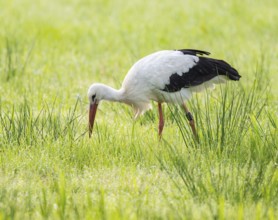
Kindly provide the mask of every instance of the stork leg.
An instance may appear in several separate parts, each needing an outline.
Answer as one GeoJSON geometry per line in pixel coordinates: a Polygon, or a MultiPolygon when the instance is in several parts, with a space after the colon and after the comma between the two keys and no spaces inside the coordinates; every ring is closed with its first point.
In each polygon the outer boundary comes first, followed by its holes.
{"type": "Polygon", "coordinates": [[[159,138],[161,138],[164,125],[164,120],[163,116],[162,107],[161,103],[158,103],[159,120],[159,125],[158,129],[159,127],[159,131],[158,135],[159,133],[159,138]]]}
{"type": "Polygon", "coordinates": [[[196,139],[198,139],[197,133],[196,131],[195,122],[193,117],[191,113],[188,109],[185,103],[184,102],[182,106],[186,114],[186,116],[188,120],[192,130],[193,134],[196,139]]]}

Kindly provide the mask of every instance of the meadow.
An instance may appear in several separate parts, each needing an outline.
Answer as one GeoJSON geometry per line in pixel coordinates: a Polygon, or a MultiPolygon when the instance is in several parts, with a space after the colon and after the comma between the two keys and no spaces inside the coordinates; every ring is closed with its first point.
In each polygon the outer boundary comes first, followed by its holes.
{"type": "Polygon", "coordinates": [[[37,0],[15,0],[7,1],[1,0],[0,6],[0,219],[278,219],[278,110],[277,106],[278,92],[278,49],[277,38],[278,2],[274,0],[257,1],[245,0],[222,1],[210,0],[205,1],[183,0],[170,1],[76,0],[37,0]],[[218,86],[215,90],[196,95],[187,103],[196,120],[199,142],[194,139],[184,114],[178,107],[164,104],[166,122],[162,141],[157,138],[158,123],[157,108],[154,102],[153,109],[135,121],[133,109],[122,104],[102,102],[99,109],[92,138],[88,139],[88,108],[87,89],[92,82],[100,82],[118,88],[131,65],[143,56],[159,50],[192,48],[209,51],[212,57],[226,60],[236,67],[242,77],[240,81],[218,86]]]}

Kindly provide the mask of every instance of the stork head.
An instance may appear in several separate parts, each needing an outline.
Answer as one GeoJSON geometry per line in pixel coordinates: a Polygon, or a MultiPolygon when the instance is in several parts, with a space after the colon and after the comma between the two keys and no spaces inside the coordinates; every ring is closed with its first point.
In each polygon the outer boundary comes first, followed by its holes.
{"type": "Polygon", "coordinates": [[[88,97],[90,104],[94,103],[98,103],[97,104],[103,99],[104,99],[105,92],[105,88],[106,86],[102,84],[98,83],[95,83],[91,85],[88,90],[88,97]]]}
{"type": "Polygon", "coordinates": [[[89,137],[91,137],[91,135],[93,128],[94,123],[97,109],[98,105],[101,100],[116,101],[122,102],[123,95],[124,89],[116,90],[106,85],[98,83],[97,83],[90,85],[88,92],[88,97],[90,105],[89,116],[89,137]]]}
{"type": "Polygon", "coordinates": [[[89,137],[91,137],[92,132],[94,124],[96,114],[98,105],[99,103],[103,98],[103,85],[101,84],[92,84],[89,88],[88,93],[88,97],[90,105],[89,110],[89,137]]]}

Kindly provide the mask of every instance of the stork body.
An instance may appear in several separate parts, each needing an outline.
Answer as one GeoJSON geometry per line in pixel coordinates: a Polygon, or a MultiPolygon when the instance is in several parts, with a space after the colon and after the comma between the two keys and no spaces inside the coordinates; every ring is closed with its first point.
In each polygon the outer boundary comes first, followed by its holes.
{"type": "Polygon", "coordinates": [[[193,92],[200,92],[207,88],[213,88],[215,84],[223,83],[227,80],[239,80],[240,76],[236,70],[224,61],[206,57],[199,55],[209,55],[209,53],[204,51],[188,49],[182,50],[166,50],[157,52],[149,55],[141,59],[134,64],[128,72],[124,80],[120,89],[116,90],[106,85],[97,83],[91,85],[88,91],[88,97],[90,102],[89,125],[89,135],[91,135],[98,103],[103,100],[122,102],[132,106],[135,111],[135,118],[151,108],[151,101],[158,101],[159,121],[159,135],[161,136],[164,124],[163,114],[161,104],[165,102],[181,105],[184,109],[195,136],[196,132],[193,117],[184,103],[191,98],[193,92]]]}

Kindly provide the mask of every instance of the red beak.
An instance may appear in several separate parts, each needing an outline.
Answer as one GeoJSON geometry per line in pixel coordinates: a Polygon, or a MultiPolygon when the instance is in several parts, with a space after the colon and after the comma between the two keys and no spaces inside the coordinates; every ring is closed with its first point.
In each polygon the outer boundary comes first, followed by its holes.
{"type": "Polygon", "coordinates": [[[92,103],[91,105],[90,103],[89,118],[89,137],[90,139],[92,134],[95,118],[96,114],[98,105],[97,103],[92,103]]]}

